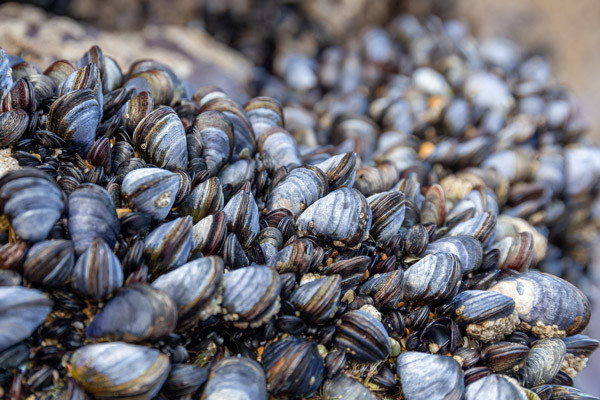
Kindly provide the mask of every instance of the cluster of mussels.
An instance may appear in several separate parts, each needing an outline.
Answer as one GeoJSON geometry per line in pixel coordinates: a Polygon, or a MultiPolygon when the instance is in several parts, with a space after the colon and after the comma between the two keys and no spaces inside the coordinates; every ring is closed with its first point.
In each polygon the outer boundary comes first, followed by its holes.
{"type": "Polygon", "coordinates": [[[423,24],[408,16],[396,18],[387,30],[371,29],[345,48],[326,48],[318,55],[294,54],[280,59],[280,75],[262,79],[261,90],[277,94],[286,106],[267,96],[253,97],[242,106],[216,87],[204,87],[194,92],[165,65],[148,59],[134,63],[126,73],[96,46],[75,62],[57,61],[44,70],[0,50],[0,145],[10,153],[0,160],[5,171],[0,180],[2,227],[0,257],[0,382],[4,395],[17,399],[35,396],[47,399],[259,399],[308,397],[330,399],[597,399],[573,388],[573,379],[600,342],[580,333],[590,321],[590,303],[582,291],[561,278],[534,268],[561,271],[575,262],[560,249],[580,237],[573,221],[590,219],[600,175],[600,150],[586,142],[569,94],[551,85],[546,60],[535,56],[527,58],[511,42],[496,40],[478,43],[457,22],[432,19],[423,24]]]}

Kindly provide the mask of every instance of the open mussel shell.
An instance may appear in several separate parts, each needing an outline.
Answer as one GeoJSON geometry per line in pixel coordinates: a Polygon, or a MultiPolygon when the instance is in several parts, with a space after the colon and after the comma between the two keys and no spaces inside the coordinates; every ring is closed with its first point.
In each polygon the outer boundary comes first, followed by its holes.
{"type": "Polygon", "coordinates": [[[209,377],[204,389],[202,399],[207,400],[237,399],[252,400],[268,400],[265,374],[260,364],[253,360],[246,357],[230,357],[221,360],[212,367],[209,377]]]}
{"type": "Polygon", "coordinates": [[[190,193],[185,201],[180,205],[179,210],[181,215],[190,215],[195,223],[199,221],[207,216],[215,213],[223,208],[224,199],[220,182],[217,177],[213,177],[197,185],[190,193]]]}
{"type": "Polygon", "coordinates": [[[367,198],[367,200],[372,211],[373,219],[370,232],[374,239],[380,242],[386,242],[399,233],[404,221],[406,213],[406,205],[405,196],[400,192],[394,191],[375,194],[367,198]]]}
{"type": "Polygon", "coordinates": [[[459,293],[454,299],[454,305],[456,320],[459,325],[464,325],[467,334],[480,340],[485,342],[489,342],[499,340],[512,333],[519,321],[515,307],[515,302],[509,297],[495,292],[479,290],[469,290],[459,293]]]}
{"type": "Polygon", "coordinates": [[[278,183],[269,195],[267,202],[267,211],[270,212],[279,209],[286,209],[290,211],[293,216],[297,216],[309,206],[322,197],[328,192],[328,182],[322,171],[315,167],[311,166],[303,166],[293,170],[282,179],[278,183]]]}
{"type": "Polygon", "coordinates": [[[52,306],[52,301],[43,293],[35,289],[26,288],[19,286],[11,286],[7,287],[0,287],[0,352],[29,337],[39,325],[43,323],[46,317],[50,313],[52,306]]]}
{"type": "Polygon", "coordinates": [[[124,178],[121,186],[123,198],[135,210],[147,213],[156,221],[160,221],[164,220],[174,204],[179,187],[179,178],[175,173],[159,168],[139,168],[128,173],[124,178]]]}
{"type": "Polygon", "coordinates": [[[461,281],[462,273],[462,267],[458,258],[454,254],[446,253],[440,253],[426,256],[408,268],[404,273],[403,288],[403,300],[415,304],[424,304],[439,303],[451,298],[457,293],[461,281]]]}
{"type": "Polygon", "coordinates": [[[567,353],[561,369],[563,371],[573,378],[585,368],[589,356],[599,347],[600,343],[599,341],[582,334],[579,334],[562,339],[565,344],[567,349],[567,353]]]}
{"type": "Polygon", "coordinates": [[[147,115],[140,121],[135,130],[132,137],[132,141],[135,149],[142,155],[146,162],[153,164],[161,168],[186,170],[188,162],[187,146],[186,141],[185,130],[180,119],[172,108],[164,106],[159,106],[147,115]]]}
{"type": "Polygon", "coordinates": [[[171,369],[169,375],[162,388],[161,393],[167,396],[167,398],[179,398],[183,396],[194,394],[206,381],[208,378],[208,372],[205,368],[201,368],[192,364],[174,364],[171,369]]]}
{"type": "Polygon", "coordinates": [[[265,347],[261,361],[266,372],[267,390],[274,395],[286,394],[293,396],[311,397],[321,385],[324,372],[323,359],[319,353],[317,346],[314,342],[298,337],[287,337],[281,340],[270,343],[265,347]]]}
{"type": "Polygon", "coordinates": [[[370,363],[385,360],[390,354],[390,344],[389,337],[382,323],[373,315],[367,311],[363,310],[354,310],[346,313],[341,317],[336,332],[336,343],[339,348],[345,350],[350,357],[360,362],[370,363]]]}
{"type": "Polygon", "coordinates": [[[280,310],[280,299],[281,281],[277,272],[269,267],[256,265],[234,270],[225,274],[224,280],[223,303],[224,319],[230,321],[237,327],[244,329],[248,327],[257,327],[265,323],[280,310]]]}
{"type": "Polygon", "coordinates": [[[23,264],[24,276],[28,281],[43,284],[50,287],[58,286],[67,282],[71,275],[75,260],[75,254],[72,241],[67,240],[45,240],[37,243],[31,247],[23,264]]]}
{"type": "Polygon", "coordinates": [[[0,211],[7,216],[12,228],[18,236],[27,241],[36,242],[46,238],[54,225],[59,219],[65,208],[65,201],[64,196],[56,183],[45,173],[38,169],[32,168],[23,168],[18,170],[8,171],[0,180],[0,211]]]}
{"type": "Polygon", "coordinates": [[[29,122],[28,114],[24,110],[18,109],[0,113],[0,146],[5,147],[10,146],[18,141],[27,129],[29,122]]]}
{"type": "Polygon", "coordinates": [[[552,275],[536,271],[530,271],[509,277],[495,284],[489,289],[513,298],[521,323],[520,327],[542,338],[564,337],[579,333],[586,327],[590,320],[591,306],[589,301],[583,292],[563,279],[552,275]]]}
{"type": "Polygon", "coordinates": [[[218,111],[224,114],[231,123],[233,127],[233,148],[232,161],[236,161],[242,158],[246,158],[250,157],[254,154],[256,147],[255,135],[244,111],[238,104],[228,97],[215,97],[210,100],[201,106],[201,112],[212,111],[218,111]]]}
{"type": "Polygon", "coordinates": [[[402,392],[406,400],[451,399],[462,399],[465,391],[464,380],[464,376],[459,364],[452,358],[447,356],[414,352],[409,351],[401,354],[396,361],[396,367],[400,382],[402,392]]]}
{"type": "Polygon", "coordinates": [[[262,134],[258,140],[258,150],[271,171],[275,171],[285,166],[289,171],[302,163],[298,149],[293,137],[284,129],[280,127],[275,127],[269,129],[262,134]]]}
{"type": "Polygon", "coordinates": [[[552,382],[551,381],[559,372],[566,355],[566,344],[560,339],[542,339],[534,343],[525,362],[522,372],[525,386],[529,388],[552,382]]]}
{"type": "Polygon", "coordinates": [[[235,233],[244,248],[248,248],[260,231],[259,218],[259,212],[253,194],[245,187],[232,197],[226,205],[223,210],[225,214],[229,232],[235,233]]]}
{"type": "Polygon", "coordinates": [[[186,216],[164,223],[160,225],[147,235],[144,241],[144,253],[150,272],[155,276],[184,264],[187,260],[191,250],[192,242],[192,217],[186,216]]]}
{"type": "Polygon", "coordinates": [[[111,249],[115,246],[119,232],[120,224],[113,201],[109,193],[103,188],[97,185],[90,183],[85,183],[76,188],[70,195],[68,201],[68,228],[77,253],[80,254],[88,248],[94,239],[99,238],[103,239],[111,249]]]}
{"type": "Polygon", "coordinates": [[[401,300],[403,291],[402,287],[403,277],[403,270],[397,270],[395,271],[389,272],[373,276],[368,280],[362,284],[359,290],[359,294],[364,294],[372,297],[375,305],[378,309],[387,308],[394,309],[401,300]]]}
{"type": "Polygon", "coordinates": [[[86,156],[96,137],[96,130],[101,118],[101,106],[98,102],[95,93],[89,89],[82,89],[69,92],[57,99],[50,108],[48,114],[48,118],[47,129],[59,135],[67,142],[67,146],[84,157],[86,156]]]}
{"type": "Polygon", "coordinates": [[[214,214],[207,216],[195,224],[194,225],[192,231],[192,247],[190,255],[190,258],[193,258],[200,254],[207,256],[218,252],[225,238],[227,231],[226,219],[223,211],[219,211],[214,214]]]}
{"type": "Polygon", "coordinates": [[[86,392],[98,399],[130,398],[135,399],[151,399],[156,395],[167,378],[170,370],[170,362],[168,356],[155,349],[121,342],[109,342],[111,343],[91,344],[80,348],[73,353],[70,362],[72,375],[86,392]]]}
{"type": "Polygon", "coordinates": [[[121,289],[115,296],[108,301],[87,327],[85,332],[88,339],[95,341],[124,341],[134,343],[155,340],[169,335],[175,328],[177,321],[177,310],[174,302],[167,293],[144,284],[130,284],[121,289]]]}
{"type": "Polygon", "coordinates": [[[483,249],[481,243],[471,236],[453,236],[439,239],[429,244],[425,251],[425,255],[431,254],[448,253],[453,254],[459,258],[463,270],[463,274],[466,274],[476,270],[481,266],[483,259],[483,249]]]}
{"type": "Polygon", "coordinates": [[[489,367],[492,371],[497,372],[511,371],[516,372],[521,368],[530,351],[529,346],[520,343],[504,342],[496,342],[485,347],[481,352],[481,359],[483,363],[489,367]]]}
{"type": "Polygon", "coordinates": [[[338,275],[330,275],[330,276],[313,280],[298,286],[290,296],[290,300],[299,312],[301,318],[311,323],[322,324],[332,317],[335,311],[341,292],[341,277],[338,275]]]}
{"type": "Polygon", "coordinates": [[[310,206],[299,216],[296,224],[299,236],[313,235],[348,247],[353,247],[359,244],[367,238],[371,225],[372,215],[370,207],[362,194],[354,189],[343,187],[318,200],[310,206]]]}
{"type": "Polygon", "coordinates": [[[178,313],[178,319],[177,328],[182,330],[192,326],[199,321],[205,320],[209,317],[218,313],[220,309],[224,263],[220,257],[210,256],[191,261],[157,278],[152,284],[154,288],[159,289],[170,296],[177,307],[178,313]]]}
{"type": "Polygon", "coordinates": [[[329,183],[329,187],[331,191],[344,187],[351,187],[354,185],[356,172],[357,156],[354,152],[347,153],[333,156],[322,162],[316,165],[321,171],[323,171],[329,183]]]}
{"type": "Polygon", "coordinates": [[[337,400],[341,399],[350,400],[376,400],[377,398],[369,389],[354,379],[341,374],[340,374],[324,382],[323,387],[323,397],[327,400],[337,400]]]}
{"type": "Polygon", "coordinates": [[[502,375],[490,374],[470,384],[466,387],[465,400],[493,399],[502,400],[528,400],[528,398],[521,388],[511,381],[502,375]]]}
{"type": "Polygon", "coordinates": [[[202,157],[211,176],[216,175],[222,166],[226,164],[232,155],[234,139],[233,136],[233,127],[230,121],[223,113],[216,111],[206,111],[198,115],[193,122],[193,126],[192,135],[199,138],[202,144],[202,157]]]}
{"type": "Polygon", "coordinates": [[[280,273],[294,272],[299,278],[321,262],[323,257],[323,253],[321,247],[315,247],[312,241],[300,238],[287,245],[274,255],[267,262],[268,266],[275,268],[280,273]]]}
{"type": "Polygon", "coordinates": [[[109,247],[102,239],[95,239],[87,249],[79,257],[75,265],[71,279],[71,285],[74,291],[88,298],[99,300],[107,298],[115,291],[122,286],[124,277],[121,264],[118,258],[109,247]]]}

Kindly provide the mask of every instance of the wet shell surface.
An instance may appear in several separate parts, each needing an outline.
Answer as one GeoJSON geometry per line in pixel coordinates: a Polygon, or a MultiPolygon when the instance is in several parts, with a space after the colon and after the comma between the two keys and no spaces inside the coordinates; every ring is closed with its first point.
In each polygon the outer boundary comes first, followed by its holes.
{"type": "Polygon", "coordinates": [[[165,218],[175,202],[175,197],[179,188],[179,179],[176,174],[166,170],[158,168],[140,168],[132,171],[127,174],[123,180],[121,187],[122,194],[127,202],[131,204],[133,209],[148,213],[154,220],[161,221],[165,218]]]}
{"type": "Polygon", "coordinates": [[[407,400],[448,399],[462,399],[465,389],[463,373],[458,363],[452,358],[447,356],[413,352],[404,352],[396,359],[397,370],[403,395],[407,400]]]}

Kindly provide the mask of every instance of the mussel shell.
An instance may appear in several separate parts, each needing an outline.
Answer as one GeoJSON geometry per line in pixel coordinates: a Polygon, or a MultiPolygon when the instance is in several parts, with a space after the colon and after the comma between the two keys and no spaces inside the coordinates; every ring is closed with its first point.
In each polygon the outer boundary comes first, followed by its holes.
{"type": "Polygon", "coordinates": [[[456,255],[459,259],[463,270],[463,274],[466,274],[476,270],[481,266],[483,259],[483,249],[481,243],[471,236],[454,236],[450,237],[445,237],[430,243],[425,251],[425,255],[443,253],[448,253],[456,255]]]}
{"type": "Polygon", "coordinates": [[[202,399],[207,400],[237,399],[252,400],[268,400],[265,374],[260,364],[253,360],[246,357],[229,357],[222,360],[215,364],[211,370],[208,381],[205,386],[202,399]]]}
{"type": "MultiPolygon", "coordinates": [[[[103,106],[103,92],[100,71],[96,64],[91,63],[81,67],[80,69],[70,74],[58,87],[58,97],[63,96],[72,91],[86,89],[92,90],[96,98],[99,105],[103,106]]],[[[102,111],[99,115],[102,116],[102,111]]]]}
{"type": "Polygon", "coordinates": [[[448,233],[449,236],[455,236],[464,235],[473,237],[480,241],[484,247],[489,243],[493,242],[495,235],[494,229],[496,225],[497,217],[493,212],[484,212],[453,227],[448,233]]]}
{"type": "Polygon", "coordinates": [[[205,368],[201,368],[192,364],[174,364],[171,369],[169,375],[162,388],[161,392],[165,394],[169,398],[178,398],[184,396],[193,394],[205,383],[208,378],[208,372],[205,368]]]}
{"type": "Polygon", "coordinates": [[[357,159],[357,155],[353,152],[333,156],[319,164],[315,165],[322,171],[323,171],[329,183],[329,187],[331,191],[344,187],[353,187],[355,180],[357,159]]]}
{"type": "Polygon", "coordinates": [[[50,313],[52,306],[52,301],[43,293],[35,289],[26,288],[19,286],[8,286],[4,287],[0,287],[0,352],[29,337],[39,325],[43,323],[46,317],[50,313]]]}
{"type": "Polygon", "coordinates": [[[74,247],[72,242],[68,240],[51,240],[35,243],[28,252],[23,266],[24,276],[29,282],[41,283],[50,287],[62,285],[69,279],[74,265],[75,259],[74,247]]]}
{"type": "Polygon", "coordinates": [[[323,360],[315,343],[299,337],[288,337],[265,346],[261,361],[266,372],[267,384],[267,390],[274,395],[287,394],[293,396],[311,397],[321,385],[324,372],[323,360]]]}
{"type": "Polygon", "coordinates": [[[566,356],[566,345],[561,339],[541,339],[533,345],[526,360],[523,369],[524,386],[531,388],[540,385],[551,382],[553,378],[557,375],[566,356]]]}
{"type": "Polygon", "coordinates": [[[154,288],[162,290],[171,297],[178,309],[178,329],[182,330],[192,326],[196,323],[218,313],[220,308],[224,263],[220,257],[210,256],[191,261],[157,278],[152,284],[154,288]]]}
{"type": "Polygon", "coordinates": [[[275,171],[283,167],[290,169],[297,167],[302,163],[298,149],[292,136],[284,129],[280,127],[275,127],[269,129],[262,134],[258,141],[258,149],[266,163],[270,166],[270,170],[275,171]]]}
{"type": "Polygon", "coordinates": [[[104,299],[108,297],[116,290],[122,286],[124,277],[120,261],[105,242],[101,239],[95,239],[87,249],[79,257],[75,265],[71,279],[71,285],[74,291],[84,296],[98,300],[104,299]]]}
{"type": "Polygon", "coordinates": [[[259,211],[253,195],[250,191],[242,188],[236,195],[232,197],[223,209],[226,217],[229,232],[235,233],[238,237],[243,247],[248,248],[260,231],[259,218],[259,211]]]}
{"type": "Polygon", "coordinates": [[[169,335],[175,328],[177,321],[177,310],[174,302],[167,293],[142,284],[129,284],[122,289],[112,298],[108,301],[87,327],[85,332],[87,337],[93,341],[105,340],[114,341],[124,341],[134,343],[155,340],[169,335]]]}
{"type": "Polygon", "coordinates": [[[458,258],[454,254],[446,253],[440,253],[426,256],[406,270],[404,274],[403,287],[403,300],[416,304],[423,304],[440,303],[455,296],[458,291],[462,275],[462,267],[458,258]]]}
{"type": "Polygon", "coordinates": [[[207,216],[194,225],[192,231],[192,242],[191,257],[195,257],[199,254],[207,255],[215,254],[221,247],[227,232],[227,228],[225,215],[223,211],[219,211],[214,214],[207,216]]]}
{"type": "Polygon", "coordinates": [[[133,133],[140,122],[144,118],[154,109],[154,103],[151,92],[143,91],[127,101],[120,109],[120,115],[125,128],[129,133],[133,133]]]}
{"type": "Polygon", "coordinates": [[[155,221],[161,221],[167,216],[175,201],[177,192],[180,186],[178,177],[175,173],[159,168],[139,168],[128,173],[124,178],[121,187],[124,200],[131,205],[133,209],[144,212],[151,216],[155,221]]]}
{"type": "Polygon", "coordinates": [[[490,374],[468,385],[465,394],[465,400],[487,399],[510,400],[527,400],[528,398],[520,388],[511,381],[507,380],[503,375],[490,374]]]}
{"type": "Polygon", "coordinates": [[[250,99],[244,106],[244,110],[258,140],[264,132],[273,127],[284,127],[283,118],[283,110],[281,104],[274,98],[264,96],[260,96],[250,99]]]}
{"type": "Polygon", "coordinates": [[[336,332],[336,342],[339,348],[345,350],[350,357],[360,362],[375,362],[387,359],[390,354],[390,344],[389,337],[382,323],[378,320],[369,312],[362,310],[354,310],[346,313],[341,317],[336,332]]]}
{"type": "Polygon", "coordinates": [[[288,209],[294,217],[298,215],[305,209],[327,193],[329,188],[327,179],[324,175],[318,168],[311,166],[304,166],[293,170],[284,177],[275,187],[269,195],[267,202],[267,211],[270,212],[279,209],[288,209]]]}
{"type": "Polygon", "coordinates": [[[174,83],[171,74],[167,71],[150,67],[149,69],[138,69],[134,74],[131,70],[127,80],[123,86],[128,90],[132,89],[136,95],[145,91],[151,93],[155,105],[170,105],[173,99],[174,91],[174,83]]]}
{"type": "Polygon", "coordinates": [[[345,399],[346,400],[375,400],[378,398],[373,394],[364,386],[359,382],[342,374],[339,374],[331,379],[325,381],[323,385],[323,393],[324,399],[329,400],[345,399]]]}
{"type": "Polygon", "coordinates": [[[269,267],[255,265],[230,271],[224,276],[223,307],[225,314],[223,319],[231,321],[239,328],[256,327],[265,323],[279,311],[280,305],[279,295],[281,288],[281,281],[277,272],[269,267]]]}
{"type": "Polygon", "coordinates": [[[509,277],[492,286],[490,290],[499,292],[513,298],[515,306],[521,320],[521,328],[530,331],[540,338],[547,338],[571,336],[580,332],[586,327],[590,320],[591,304],[583,292],[571,284],[556,276],[536,271],[531,271],[509,277]]]}
{"type": "Polygon", "coordinates": [[[133,133],[132,140],[135,149],[141,153],[146,162],[151,163],[161,168],[187,170],[188,160],[187,148],[185,131],[180,119],[172,108],[164,106],[159,106],[152,111],[141,120],[133,133]]]}
{"type": "Polygon", "coordinates": [[[18,170],[8,171],[0,180],[0,209],[8,218],[12,227],[17,235],[27,241],[36,242],[46,238],[54,225],[60,217],[65,207],[64,197],[56,183],[46,173],[34,168],[23,168],[18,170]]]}
{"type": "Polygon", "coordinates": [[[532,234],[529,232],[522,232],[512,237],[507,237],[494,244],[492,247],[499,250],[499,268],[517,270],[521,272],[527,271],[533,262],[534,252],[534,240],[532,234]]]}
{"type": "Polygon", "coordinates": [[[290,300],[294,305],[302,318],[311,323],[320,324],[324,324],[327,320],[333,316],[341,293],[341,277],[338,275],[330,275],[330,276],[314,280],[303,284],[297,287],[291,295],[290,300]]]}
{"type": "Polygon", "coordinates": [[[213,177],[199,184],[193,189],[179,208],[181,215],[189,215],[193,217],[194,224],[207,216],[215,213],[223,209],[224,199],[220,182],[217,177],[213,177]]]}
{"type": "Polygon", "coordinates": [[[482,350],[481,355],[482,360],[493,372],[502,372],[511,370],[516,371],[521,367],[528,355],[530,350],[529,346],[523,344],[506,342],[498,342],[489,345],[482,350]]]}
{"type": "Polygon", "coordinates": [[[465,390],[463,373],[458,363],[451,357],[440,355],[412,352],[404,352],[396,359],[396,366],[403,395],[406,400],[449,399],[462,399],[465,390]]]}
{"type": "Polygon", "coordinates": [[[17,142],[25,132],[29,123],[29,118],[27,113],[23,110],[18,109],[0,113],[0,146],[7,147],[17,142]]]}
{"type": "Polygon", "coordinates": [[[228,162],[232,155],[234,139],[233,136],[233,126],[229,120],[223,113],[216,111],[206,111],[198,115],[194,121],[192,134],[199,137],[202,143],[202,157],[206,163],[207,168],[212,176],[216,175],[222,166],[228,162]]]}
{"type": "Polygon", "coordinates": [[[515,303],[510,297],[489,291],[477,290],[467,290],[458,294],[453,301],[455,310],[456,322],[461,325],[466,325],[467,334],[475,337],[485,342],[498,340],[513,332],[517,323],[518,325],[518,318],[515,311],[515,303]]]}
{"type": "Polygon", "coordinates": [[[343,187],[318,200],[306,209],[298,218],[296,225],[299,235],[314,235],[349,247],[353,247],[359,244],[367,238],[371,226],[372,216],[371,210],[364,196],[356,190],[347,187],[343,187]]]}
{"type": "Polygon", "coordinates": [[[294,272],[299,278],[316,265],[320,264],[323,256],[321,248],[314,246],[313,242],[307,239],[297,239],[283,248],[268,260],[267,265],[275,269],[280,273],[294,272]]]}
{"type": "Polygon", "coordinates": [[[405,196],[401,193],[397,191],[391,191],[375,194],[367,198],[367,200],[372,211],[373,219],[370,232],[374,239],[381,242],[389,241],[394,236],[398,234],[403,225],[406,213],[406,205],[405,196]]]}
{"type": "Polygon", "coordinates": [[[184,264],[187,260],[191,250],[192,242],[192,218],[188,216],[184,216],[160,225],[147,235],[144,241],[144,253],[150,271],[153,275],[157,276],[164,272],[184,264]]]}
{"type": "Polygon", "coordinates": [[[212,111],[219,111],[227,117],[233,126],[233,144],[234,148],[232,156],[232,161],[236,161],[241,158],[252,156],[254,154],[256,147],[255,135],[244,111],[236,102],[226,97],[215,97],[201,106],[201,112],[212,111]]]}
{"type": "Polygon", "coordinates": [[[401,300],[403,292],[402,281],[403,283],[403,273],[402,269],[373,276],[360,286],[359,293],[367,295],[373,298],[375,305],[378,309],[389,308],[394,309],[401,300]]]}
{"type": "Polygon", "coordinates": [[[97,185],[90,183],[84,183],[71,193],[68,200],[68,226],[71,237],[74,244],[76,253],[80,254],[87,249],[95,238],[100,238],[104,240],[110,249],[114,248],[119,234],[119,229],[120,225],[115,206],[109,193],[103,188],[97,185]]]}
{"type": "Polygon", "coordinates": [[[128,344],[120,342],[113,342],[109,343],[93,344],[78,348],[73,354],[70,361],[71,367],[71,374],[84,389],[88,393],[99,399],[127,398],[134,399],[151,399],[156,395],[167,378],[170,370],[170,364],[168,356],[155,349],[142,346],[128,344]]]}
{"type": "Polygon", "coordinates": [[[101,107],[93,91],[89,89],[82,89],[69,92],[59,98],[53,103],[48,112],[48,118],[47,129],[59,135],[67,142],[67,147],[85,157],[88,153],[90,148],[94,142],[96,135],[96,130],[101,118],[101,107]]]}

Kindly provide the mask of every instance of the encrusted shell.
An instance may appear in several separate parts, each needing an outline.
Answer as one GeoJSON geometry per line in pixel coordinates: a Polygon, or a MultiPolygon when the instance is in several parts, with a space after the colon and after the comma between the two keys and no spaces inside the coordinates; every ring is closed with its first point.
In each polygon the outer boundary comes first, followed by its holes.
{"type": "Polygon", "coordinates": [[[495,284],[489,289],[511,297],[515,303],[515,308],[521,320],[521,328],[531,332],[541,338],[565,337],[579,333],[586,327],[590,320],[591,306],[589,301],[583,292],[571,284],[562,279],[552,275],[536,271],[531,271],[509,277],[495,284]]]}

